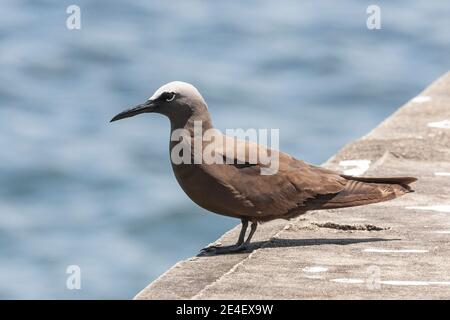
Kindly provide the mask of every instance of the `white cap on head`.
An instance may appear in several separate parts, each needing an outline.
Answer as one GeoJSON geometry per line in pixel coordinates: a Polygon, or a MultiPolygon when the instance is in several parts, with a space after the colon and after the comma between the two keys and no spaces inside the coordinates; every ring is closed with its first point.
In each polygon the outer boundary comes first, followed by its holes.
{"type": "Polygon", "coordinates": [[[185,82],[179,81],[174,81],[166,84],[162,86],[158,89],[155,92],[148,100],[152,100],[158,98],[162,93],[167,92],[174,92],[186,97],[197,98],[202,99],[200,100],[204,101],[203,98],[197,89],[191,84],[185,82]]]}

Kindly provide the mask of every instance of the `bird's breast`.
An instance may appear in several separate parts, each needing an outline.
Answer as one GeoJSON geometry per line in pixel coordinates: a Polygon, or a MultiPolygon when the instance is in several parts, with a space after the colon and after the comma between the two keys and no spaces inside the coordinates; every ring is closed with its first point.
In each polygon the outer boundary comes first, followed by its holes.
{"type": "Polygon", "coordinates": [[[234,217],[238,217],[243,213],[246,208],[242,205],[224,185],[218,182],[215,178],[211,177],[203,167],[205,165],[193,164],[181,164],[177,165],[172,163],[174,174],[179,184],[183,190],[191,200],[204,209],[220,214],[234,217]]]}

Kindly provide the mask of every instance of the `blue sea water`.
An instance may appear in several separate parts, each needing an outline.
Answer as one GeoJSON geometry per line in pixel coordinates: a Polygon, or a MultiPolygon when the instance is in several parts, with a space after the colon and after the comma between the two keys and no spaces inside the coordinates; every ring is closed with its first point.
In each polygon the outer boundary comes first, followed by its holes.
{"type": "Polygon", "coordinates": [[[409,1],[212,1],[91,1],[3,0],[1,5],[0,34],[0,298],[12,299],[23,298],[130,298],[177,261],[196,254],[198,250],[239,222],[232,219],[211,214],[192,203],[177,185],[170,168],[168,149],[169,127],[167,119],[157,115],[146,115],[112,124],[108,123],[113,114],[147,99],[162,84],[174,80],[190,81],[199,89],[208,103],[217,128],[280,128],[280,149],[309,162],[320,164],[348,142],[364,134],[450,68],[450,2],[417,0],[409,1]],[[372,4],[380,5],[382,29],[368,31],[366,8],[372,4]],[[81,30],[68,30],[66,9],[71,3],[81,7],[81,30]],[[81,269],[81,290],[67,290],[68,265],[78,265],[81,269]]]}

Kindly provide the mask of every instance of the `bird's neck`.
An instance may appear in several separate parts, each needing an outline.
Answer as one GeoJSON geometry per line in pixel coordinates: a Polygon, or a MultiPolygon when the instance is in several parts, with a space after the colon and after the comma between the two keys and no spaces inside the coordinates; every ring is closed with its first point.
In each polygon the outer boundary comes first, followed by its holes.
{"type": "Polygon", "coordinates": [[[170,117],[171,127],[171,132],[172,132],[178,129],[182,129],[187,130],[193,137],[195,126],[197,129],[200,124],[203,131],[204,132],[209,129],[213,129],[213,126],[209,112],[208,113],[207,109],[200,112],[185,111],[187,112],[182,115],[178,113],[176,117],[170,117]]]}
{"type": "MultiPolygon", "coordinates": [[[[207,142],[204,138],[207,134],[208,138],[212,135],[221,135],[213,127],[210,116],[207,110],[197,113],[193,112],[187,117],[180,117],[180,113],[175,119],[170,119],[171,123],[171,133],[169,145],[169,149],[172,157],[172,151],[175,150],[183,149],[182,154],[189,153],[189,155],[181,156],[183,159],[183,164],[174,166],[175,174],[179,173],[179,170],[193,170],[193,167],[189,165],[187,167],[185,164],[195,163],[196,154],[202,154],[202,150],[207,144],[211,143],[209,139],[207,142]]],[[[180,151],[176,151],[176,155],[180,155],[180,151]]]]}

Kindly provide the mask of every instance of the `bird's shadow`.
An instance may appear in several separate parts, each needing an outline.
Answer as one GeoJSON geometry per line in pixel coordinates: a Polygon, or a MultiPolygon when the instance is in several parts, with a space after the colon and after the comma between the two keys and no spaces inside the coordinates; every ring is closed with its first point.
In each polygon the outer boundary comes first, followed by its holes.
{"type": "Polygon", "coordinates": [[[328,245],[348,245],[360,243],[376,242],[393,241],[402,240],[400,239],[394,239],[372,238],[324,238],[302,239],[293,239],[275,238],[270,240],[264,241],[260,241],[252,242],[248,247],[241,251],[226,252],[227,247],[232,249],[233,245],[227,246],[220,246],[221,250],[225,250],[225,252],[219,252],[221,251],[214,252],[214,250],[209,252],[201,252],[196,256],[199,257],[233,254],[237,254],[250,253],[257,249],[262,248],[274,248],[297,247],[307,246],[328,245]]]}

